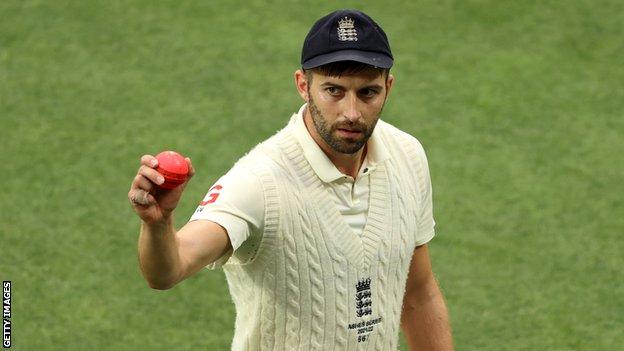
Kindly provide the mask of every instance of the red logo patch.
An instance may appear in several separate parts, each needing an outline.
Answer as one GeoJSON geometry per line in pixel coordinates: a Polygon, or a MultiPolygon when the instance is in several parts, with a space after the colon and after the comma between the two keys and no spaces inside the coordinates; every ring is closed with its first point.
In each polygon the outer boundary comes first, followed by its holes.
{"type": "Polygon", "coordinates": [[[222,186],[217,184],[210,189],[206,200],[200,202],[199,206],[204,206],[208,204],[213,203],[216,201],[220,194],[219,190],[220,191],[223,187],[222,186]]]}

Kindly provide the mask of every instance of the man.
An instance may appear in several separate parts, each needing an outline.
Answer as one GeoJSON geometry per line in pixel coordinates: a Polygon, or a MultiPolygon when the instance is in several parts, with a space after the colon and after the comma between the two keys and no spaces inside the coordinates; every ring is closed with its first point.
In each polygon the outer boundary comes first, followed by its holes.
{"type": "Polygon", "coordinates": [[[302,69],[295,71],[296,88],[305,103],[284,129],[252,150],[212,187],[188,223],[176,232],[173,225],[172,215],[185,185],[169,191],[158,189],[164,178],[155,170],[157,162],[153,156],[145,155],[128,195],[134,209],[142,220],[139,242],[140,266],[151,288],[166,290],[204,267],[223,267],[237,311],[233,350],[392,350],[397,348],[399,326],[403,329],[411,350],[451,350],[453,346],[445,303],[432,273],[427,244],[434,234],[429,173],[424,151],[416,139],[378,119],[395,79],[389,73],[393,58],[385,33],[370,17],[356,10],[342,10],[331,13],[317,21],[305,39],[302,52],[302,69]]]}

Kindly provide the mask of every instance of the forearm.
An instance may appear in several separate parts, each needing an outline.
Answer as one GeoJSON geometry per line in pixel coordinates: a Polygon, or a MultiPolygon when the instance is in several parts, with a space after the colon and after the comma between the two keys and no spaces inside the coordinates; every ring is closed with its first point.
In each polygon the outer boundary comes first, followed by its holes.
{"type": "Polygon", "coordinates": [[[401,326],[409,346],[409,350],[438,350],[443,351],[453,350],[453,345],[449,318],[444,299],[436,283],[428,293],[418,298],[405,301],[404,302],[401,320],[401,326]]]}
{"type": "Polygon", "coordinates": [[[151,287],[155,289],[167,289],[173,286],[178,281],[180,274],[180,261],[172,218],[170,217],[162,222],[150,224],[142,221],[138,245],[138,253],[141,270],[146,280],[151,287]]]}

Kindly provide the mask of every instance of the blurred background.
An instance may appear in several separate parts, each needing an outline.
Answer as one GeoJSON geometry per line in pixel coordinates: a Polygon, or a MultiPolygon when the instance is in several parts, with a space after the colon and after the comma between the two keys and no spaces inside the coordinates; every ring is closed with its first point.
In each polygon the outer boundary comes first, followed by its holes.
{"type": "Polygon", "coordinates": [[[139,272],[136,250],[139,222],[125,198],[141,155],[172,148],[191,157],[197,170],[176,213],[176,225],[183,226],[214,181],[255,144],[275,133],[302,104],[291,78],[298,65],[302,41],[314,20],[340,7],[355,7],[371,15],[387,32],[397,61],[392,71],[397,81],[382,118],[419,138],[428,153],[433,184],[437,237],[430,243],[434,269],[448,301],[457,350],[616,350],[624,344],[624,240],[624,64],[624,2],[618,0],[518,1],[471,0],[302,2],[294,1],[49,1],[5,0],[0,2],[0,155],[3,184],[0,194],[0,278],[13,281],[13,347],[17,350],[228,350],[234,330],[234,310],[222,272],[205,270],[169,291],[150,290],[139,272]]]}

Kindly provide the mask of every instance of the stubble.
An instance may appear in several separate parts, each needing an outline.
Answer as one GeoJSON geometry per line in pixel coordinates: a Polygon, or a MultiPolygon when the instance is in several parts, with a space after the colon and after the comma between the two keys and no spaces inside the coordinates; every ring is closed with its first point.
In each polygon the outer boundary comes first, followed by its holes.
{"type": "Polygon", "coordinates": [[[316,105],[310,94],[308,94],[309,98],[308,105],[312,118],[313,124],[317,132],[326,143],[336,152],[346,154],[355,154],[364,146],[372,134],[378,120],[378,118],[370,125],[358,122],[358,123],[348,120],[337,120],[335,124],[330,125],[316,105]],[[341,138],[335,135],[336,130],[341,128],[346,128],[359,131],[363,133],[363,137],[358,139],[350,138],[341,138]]]}

